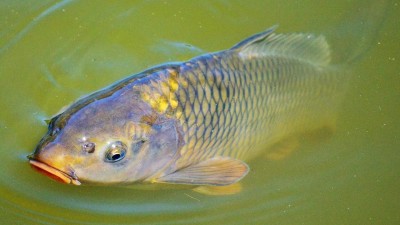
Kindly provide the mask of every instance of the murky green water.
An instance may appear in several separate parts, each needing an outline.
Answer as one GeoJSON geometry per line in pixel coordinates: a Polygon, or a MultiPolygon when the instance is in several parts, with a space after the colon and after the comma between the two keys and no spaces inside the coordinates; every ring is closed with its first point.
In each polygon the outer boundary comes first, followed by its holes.
{"type": "Polygon", "coordinates": [[[145,191],[111,187],[78,187],[59,184],[31,170],[25,156],[30,153],[47,128],[43,121],[80,96],[96,90],[128,75],[159,63],[185,60],[205,52],[225,49],[246,37],[276,24],[280,25],[278,32],[328,32],[340,19],[353,6],[352,1],[343,0],[327,2],[313,1],[202,1],[198,3],[179,1],[15,1],[9,0],[0,3],[0,123],[0,210],[0,224],[399,224],[400,166],[400,108],[399,104],[400,94],[400,11],[398,2],[391,4],[391,14],[384,24],[377,40],[362,62],[354,68],[354,77],[340,114],[337,133],[328,141],[312,145],[304,145],[289,158],[279,161],[258,160],[250,162],[251,172],[243,181],[244,189],[240,194],[222,197],[206,196],[187,190],[145,191]]]}

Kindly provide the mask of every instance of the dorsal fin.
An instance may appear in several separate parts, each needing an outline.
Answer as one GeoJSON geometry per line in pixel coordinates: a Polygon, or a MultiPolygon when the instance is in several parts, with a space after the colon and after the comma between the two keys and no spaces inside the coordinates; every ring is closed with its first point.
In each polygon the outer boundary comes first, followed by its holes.
{"type": "Polygon", "coordinates": [[[243,49],[252,44],[262,41],[272,34],[278,26],[276,25],[272,27],[263,32],[259,33],[247,38],[244,40],[238,43],[234,46],[230,49],[232,50],[237,49],[243,49]]]}
{"type": "Polygon", "coordinates": [[[331,59],[330,48],[324,36],[318,36],[311,34],[296,33],[290,34],[275,34],[274,32],[276,25],[266,31],[252,36],[235,45],[231,50],[237,51],[241,58],[246,59],[257,57],[277,56],[289,58],[294,58],[305,61],[312,64],[323,66],[328,65],[331,59]]]}

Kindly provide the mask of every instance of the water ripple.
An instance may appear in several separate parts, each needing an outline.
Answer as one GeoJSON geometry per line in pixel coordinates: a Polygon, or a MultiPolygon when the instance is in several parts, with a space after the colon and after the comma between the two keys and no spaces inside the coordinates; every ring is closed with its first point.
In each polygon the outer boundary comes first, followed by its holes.
{"type": "Polygon", "coordinates": [[[73,0],[64,0],[50,6],[43,11],[37,16],[28,24],[7,43],[0,49],[0,57],[10,48],[20,41],[29,31],[33,28],[43,19],[48,16],[55,11],[73,2],[73,0]]]}

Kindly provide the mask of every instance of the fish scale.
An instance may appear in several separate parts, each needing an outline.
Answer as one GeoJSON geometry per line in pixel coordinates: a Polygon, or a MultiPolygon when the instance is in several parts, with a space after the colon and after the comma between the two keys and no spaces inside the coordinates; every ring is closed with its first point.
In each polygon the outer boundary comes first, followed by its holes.
{"type": "Polygon", "coordinates": [[[284,138],[299,131],[301,126],[306,130],[311,130],[326,125],[323,117],[333,117],[334,109],[331,113],[322,102],[327,101],[334,108],[339,98],[337,84],[341,81],[340,76],[328,67],[322,69],[295,59],[270,57],[257,60],[242,61],[230,52],[224,52],[213,55],[201,56],[181,65],[178,79],[187,81],[191,86],[180,92],[177,97],[183,113],[180,119],[187,134],[187,143],[193,143],[183,147],[183,152],[193,152],[182,158],[184,162],[198,161],[219,155],[245,159],[266,148],[265,142],[275,143],[275,139],[284,138]],[[205,95],[215,96],[211,101],[203,96],[205,95]],[[214,121],[218,123],[204,123],[204,121],[214,121]],[[215,105],[214,110],[210,110],[210,105],[215,105]],[[318,117],[312,118],[319,113],[323,113],[318,117]],[[205,132],[210,129],[214,131],[209,133],[205,132]],[[226,95],[226,99],[219,97],[226,95]],[[270,133],[275,134],[268,137],[270,133]],[[251,135],[246,135],[251,131],[251,135]]]}
{"type": "Polygon", "coordinates": [[[158,66],[129,77],[79,100],[51,120],[48,132],[38,144],[34,153],[29,159],[33,167],[64,182],[78,184],[85,182],[120,184],[140,182],[161,183],[174,183],[196,185],[230,185],[244,177],[250,170],[245,161],[263,154],[274,154],[272,147],[302,134],[323,128],[334,126],[338,105],[346,87],[347,75],[341,66],[330,64],[330,49],[324,37],[305,34],[274,34],[272,29],[252,36],[227,50],[203,55],[182,63],[174,63],[158,66]],[[89,151],[84,146],[93,146],[89,151]]]}

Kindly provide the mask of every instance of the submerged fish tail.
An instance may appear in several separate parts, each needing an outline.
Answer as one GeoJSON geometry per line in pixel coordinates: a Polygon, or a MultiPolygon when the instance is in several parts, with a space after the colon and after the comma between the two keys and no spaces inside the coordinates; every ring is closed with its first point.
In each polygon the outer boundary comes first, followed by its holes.
{"type": "Polygon", "coordinates": [[[339,21],[335,28],[330,27],[330,30],[326,32],[332,47],[335,51],[333,53],[333,63],[342,66],[348,67],[353,64],[358,62],[365,57],[366,53],[374,46],[375,46],[384,22],[391,14],[391,6],[395,2],[392,0],[364,0],[360,1],[355,1],[350,9],[343,16],[339,21]]]}

